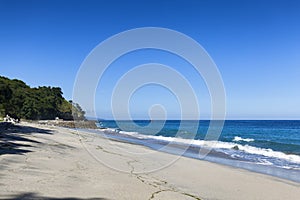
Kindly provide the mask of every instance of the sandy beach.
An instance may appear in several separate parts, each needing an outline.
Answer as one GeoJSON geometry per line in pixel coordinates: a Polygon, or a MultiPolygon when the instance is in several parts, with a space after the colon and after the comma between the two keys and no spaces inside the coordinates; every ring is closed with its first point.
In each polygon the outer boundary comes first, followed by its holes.
{"type": "Polygon", "coordinates": [[[189,158],[181,157],[152,150],[142,146],[116,141],[110,141],[95,134],[61,127],[24,123],[15,126],[2,128],[0,142],[0,199],[146,199],[176,199],[229,200],[251,200],[256,199],[269,200],[284,199],[288,200],[299,199],[300,193],[300,184],[286,180],[253,172],[189,158]]]}

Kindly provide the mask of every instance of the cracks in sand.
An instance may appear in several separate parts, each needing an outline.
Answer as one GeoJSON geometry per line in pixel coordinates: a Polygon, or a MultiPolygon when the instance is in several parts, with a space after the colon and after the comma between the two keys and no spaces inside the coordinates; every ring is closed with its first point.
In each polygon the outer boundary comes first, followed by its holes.
{"type": "Polygon", "coordinates": [[[169,184],[168,183],[167,181],[160,179],[154,177],[147,174],[145,175],[147,176],[138,175],[136,174],[137,179],[141,181],[143,183],[153,187],[157,189],[159,189],[152,193],[149,199],[149,200],[154,199],[155,199],[156,195],[157,195],[163,192],[170,192],[177,193],[184,196],[187,196],[193,199],[197,200],[201,200],[198,196],[185,192],[181,191],[177,189],[173,186],[169,184]]]}
{"type": "Polygon", "coordinates": [[[147,200],[150,200],[155,199],[156,195],[160,194],[158,193],[167,192],[171,192],[178,193],[182,195],[190,197],[196,200],[201,200],[200,198],[196,196],[185,192],[181,192],[177,190],[171,189],[162,189],[160,190],[159,190],[151,194],[151,197],[147,200]]]}
{"type": "Polygon", "coordinates": [[[107,153],[120,156],[124,156],[124,155],[117,153],[109,151],[98,145],[96,148],[98,150],[100,150],[104,152],[105,153],[107,153]]]}
{"type": "Polygon", "coordinates": [[[150,200],[155,199],[158,194],[165,192],[172,192],[177,193],[180,195],[186,196],[196,200],[202,200],[198,196],[185,192],[181,191],[177,189],[173,186],[169,184],[168,183],[167,181],[151,176],[147,173],[143,174],[136,172],[135,169],[134,163],[139,163],[139,161],[128,156],[118,153],[110,151],[109,151],[98,145],[96,149],[103,151],[102,152],[114,155],[120,156],[120,157],[129,159],[130,160],[126,162],[130,169],[130,175],[137,178],[139,181],[156,189],[156,191],[152,193],[149,199],[150,200]]]}
{"type": "Polygon", "coordinates": [[[102,152],[110,154],[119,156],[124,158],[125,157],[129,159],[131,159],[125,163],[127,163],[127,164],[130,168],[130,174],[133,175],[134,173],[134,168],[133,163],[139,162],[138,161],[127,156],[122,154],[110,151],[109,151],[98,145],[96,148],[97,150],[101,150],[102,152]]]}
{"type": "Polygon", "coordinates": [[[161,180],[154,177],[152,177],[148,175],[144,176],[136,174],[135,174],[137,179],[141,181],[143,183],[153,187],[161,189],[161,188],[166,187],[168,188],[166,189],[173,189],[172,187],[167,185],[167,181],[161,180]]]}
{"type": "Polygon", "coordinates": [[[148,199],[150,200],[155,198],[155,194],[156,195],[162,192],[170,191],[172,190],[160,190],[158,191],[157,191],[153,193],[152,194],[150,198],[148,199]]]}
{"type": "Polygon", "coordinates": [[[143,175],[133,174],[134,175],[135,175],[137,179],[141,181],[143,183],[153,187],[157,189],[156,191],[152,193],[149,199],[149,200],[154,199],[155,199],[157,195],[163,192],[170,192],[177,193],[184,196],[187,196],[193,199],[197,200],[201,200],[198,196],[185,192],[181,191],[177,189],[173,186],[169,184],[168,183],[167,181],[151,176],[148,174],[143,175]]]}
{"type": "Polygon", "coordinates": [[[188,193],[182,192],[184,193],[180,193],[186,196],[188,196],[197,200],[202,200],[200,198],[194,195],[188,193]]]}
{"type": "Polygon", "coordinates": [[[135,160],[129,160],[131,161],[127,161],[128,167],[129,165],[131,169],[130,173],[131,175],[135,175],[134,171],[135,169],[133,164],[131,163],[135,163],[139,161],[135,160]]]}

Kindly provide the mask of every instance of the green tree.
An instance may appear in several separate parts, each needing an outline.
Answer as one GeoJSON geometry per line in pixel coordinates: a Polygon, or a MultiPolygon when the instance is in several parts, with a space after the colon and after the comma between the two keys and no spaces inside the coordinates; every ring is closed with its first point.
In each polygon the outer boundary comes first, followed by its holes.
{"type": "Polygon", "coordinates": [[[8,103],[12,97],[12,91],[6,83],[5,80],[0,79],[0,115],[3,116],[5,115],[6,111],[6,107],[10,106],[9,105],[9,103],[8,103]]]}
{"type": "Polygon", "coordinates": [[[15,118],[21,118],[37,120],[38,119],[53,119],[57,117],[67,120],[73,120],[71,119],[81,120],[85,119],[84,115],[85,113],[82,109],[79,104],[68,101],[62,97],[63,94],[61,88],[57,87],[49,87],[44,86],[36,88],[31,88],[22,81],[17,79],[11,80],[5,77],[0,76],[0,113],[3,117],[3,115],[8,114],[15,118]]]}

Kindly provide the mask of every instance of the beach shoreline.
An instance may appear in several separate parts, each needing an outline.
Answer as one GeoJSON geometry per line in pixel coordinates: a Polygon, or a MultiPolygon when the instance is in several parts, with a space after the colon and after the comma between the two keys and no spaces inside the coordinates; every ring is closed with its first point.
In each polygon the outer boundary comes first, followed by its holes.
{"type": "Polygon", "coordinates": [[[89,198],[108,199],[247,199],[297,199],[300,195],[300,184],[295,182],[249,171],[209,162],[185,157],[181,157],[153,150],[143,146],[117,141],[111,141],[96,134],[67,128],[24,122],[15,127],[1,132],[1,148],[0,160],[1,164],[0,199],[16,199],[26,195],[33,198],[47,199],[72,198],[85,199],[89,198]]]}

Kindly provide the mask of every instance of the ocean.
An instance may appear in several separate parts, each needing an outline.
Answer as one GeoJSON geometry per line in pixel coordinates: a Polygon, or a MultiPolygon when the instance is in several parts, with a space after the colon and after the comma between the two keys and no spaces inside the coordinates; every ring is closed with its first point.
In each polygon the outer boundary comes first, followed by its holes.
{"type": "Polygon", "coordinates": [[[106,137],[143,145],[154,149],[197,159],[202,159],[231,166],[271,175],[295,181],[300,183],[300,121],[296,120],[226,120],[219,138],[212,140],[206,140],[207,131],[210,124],[210,120],[192,121],[182,121],[178,120],[156,121],[143,120],[129,121],[99,120],[98,126],[104,132],[106,137]],[[210,150],[207,156],[203,157],[199,156],[199,149],[206,148],[210,150]]]}

